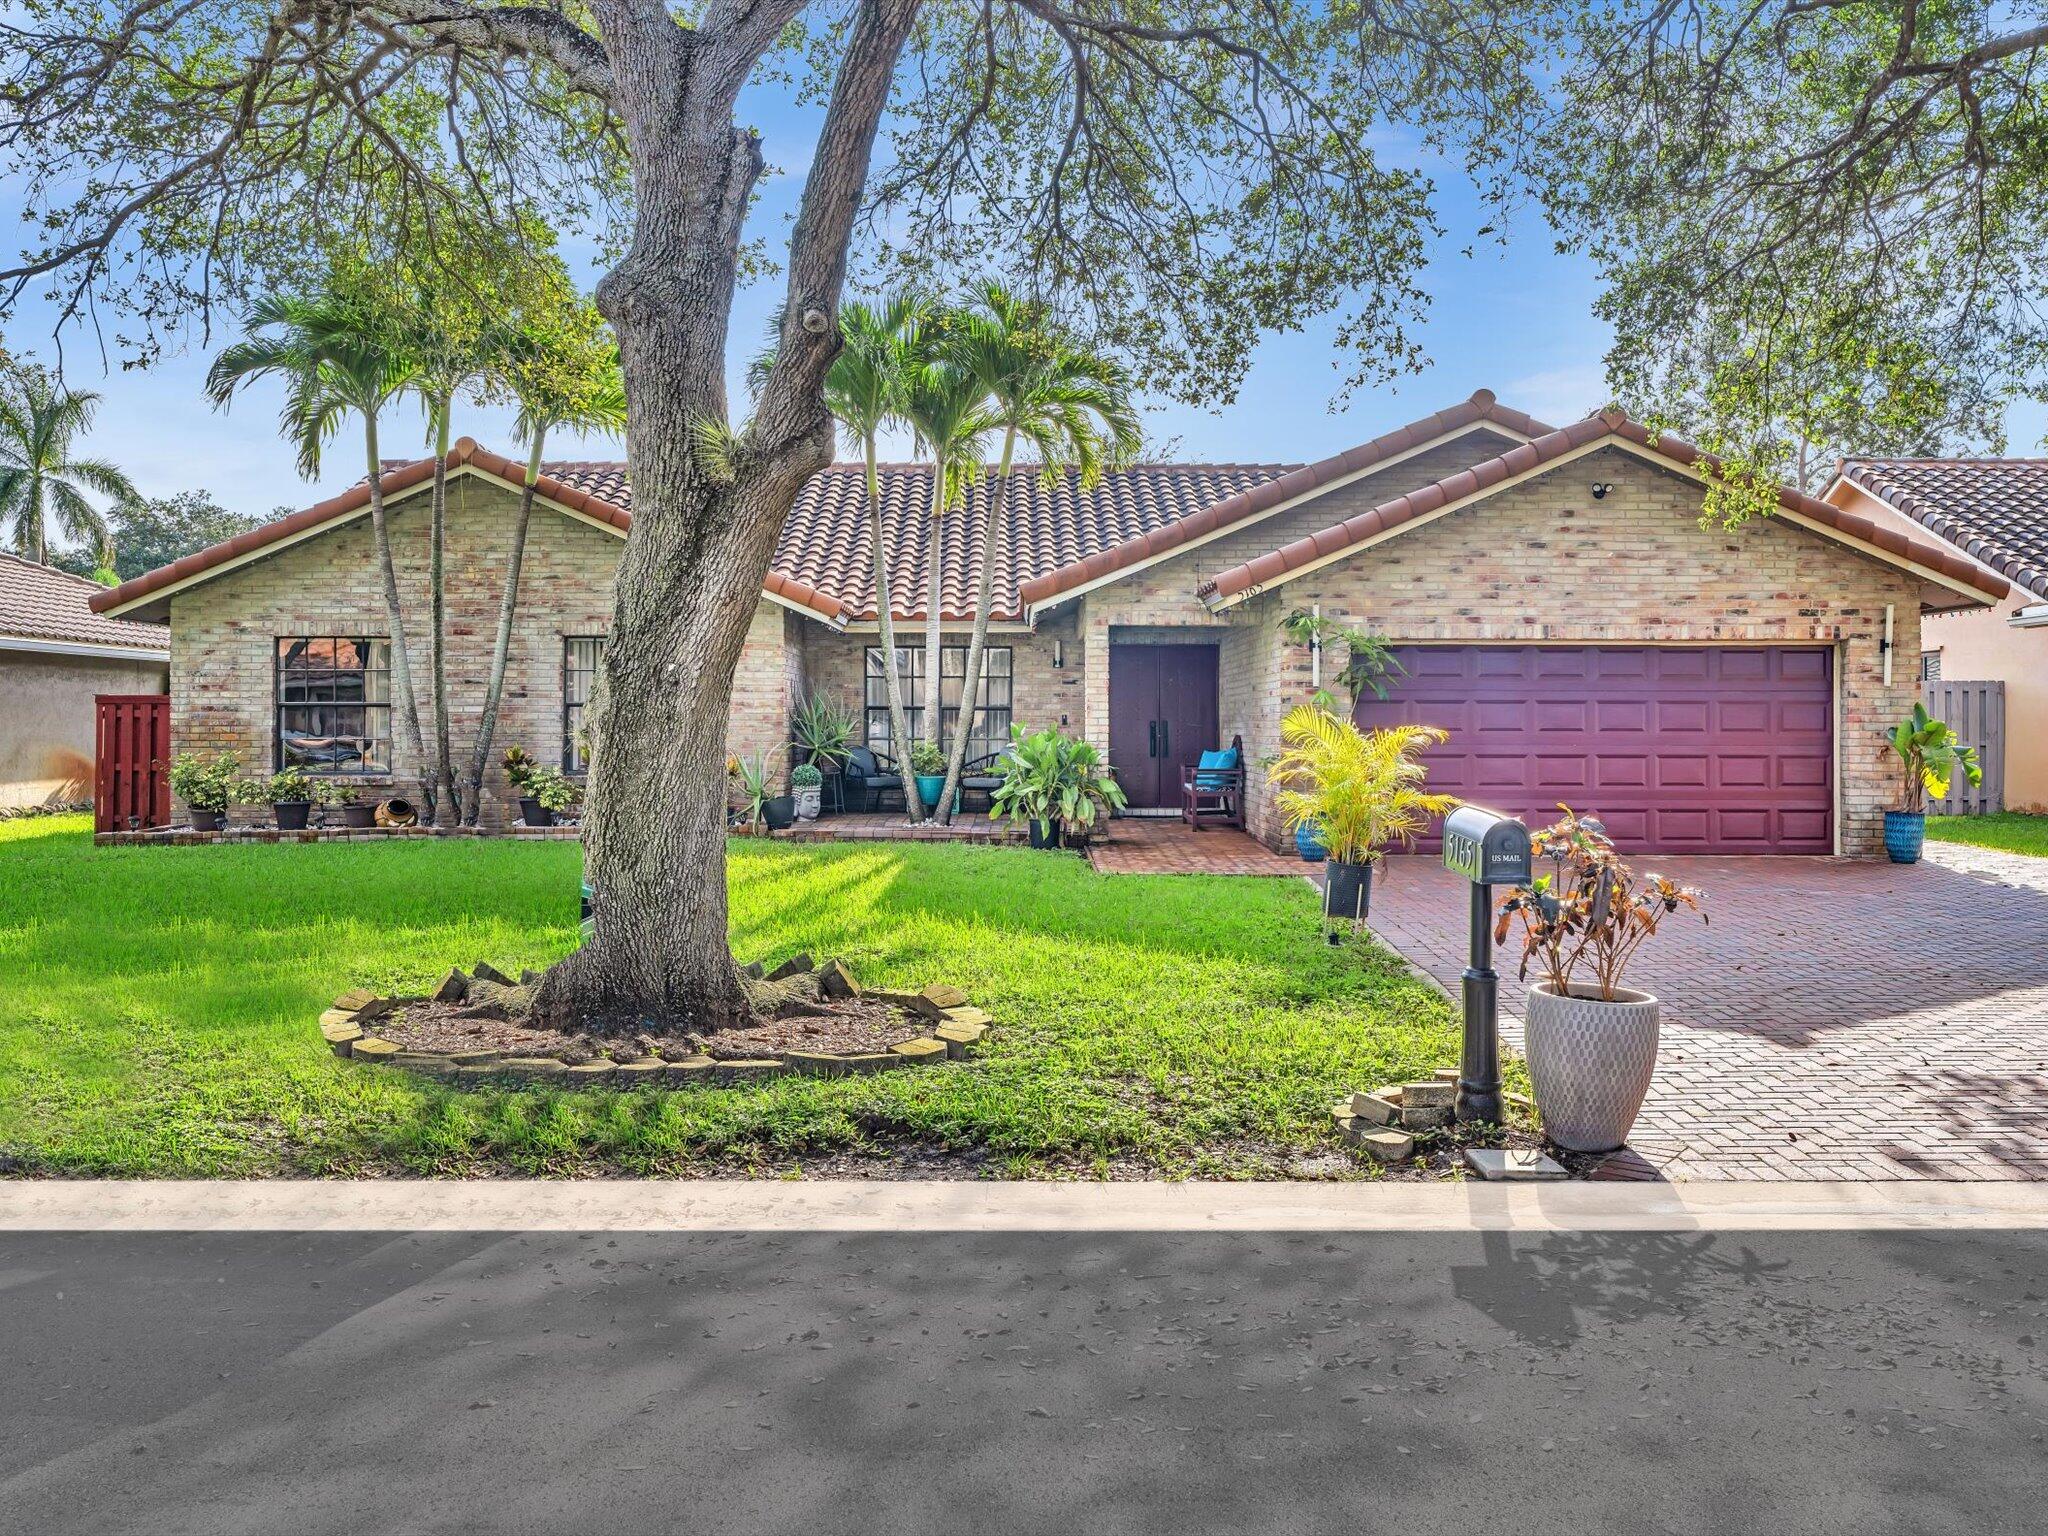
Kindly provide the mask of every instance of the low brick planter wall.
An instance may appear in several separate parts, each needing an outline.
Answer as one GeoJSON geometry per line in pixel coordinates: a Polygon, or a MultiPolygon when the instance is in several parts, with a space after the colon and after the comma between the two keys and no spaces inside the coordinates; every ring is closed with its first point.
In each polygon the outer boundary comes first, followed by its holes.
{"type": "Polygon", "coordinates": [[[654,1056],[573,1062],[545,1055],[515,1055],[493,1050],[443,1052],[410,1050],[375,1033],[379,1021],[423,997],[387,997],[359,989],[340,995],[318,1021],[323,1039],[336,1055],[374,1067],[398,1067],[463,1087],[544,1084],[562,1087],[727,1086],[790,1075],[841,1077],[960,1060],[985,1036],[994,1021],[954,988],[934,986],[914,994],[868,988],[862,996],[894,1003],[928,1022],[929,1030],[882,1050],[844,1053],[790,1049],[761,1059],[723,1059],[700,1054],[676,1059],[654,1056]]]}

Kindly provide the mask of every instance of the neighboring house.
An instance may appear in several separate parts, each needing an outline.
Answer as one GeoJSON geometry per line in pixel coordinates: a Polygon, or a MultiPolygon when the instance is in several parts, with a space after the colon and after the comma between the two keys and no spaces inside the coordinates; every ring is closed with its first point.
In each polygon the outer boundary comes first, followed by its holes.
{"type": "MultiPolygon", "coordinates": [[[[1017,471],[999,551],[990,668],[974,718],[975,748],[1000,746],[1010,724],[1064,726],[1105,748],[1137,809],[1178,805],[1180,772],[1202,751],[1241,735],[1253,764],[1274,750],[1284,709],[1310,696],[1316,658],[1283,640],[1282,620],[1309,608],[1388,635],[1406,667],[1388,702],[1364,701],[1361,720],[1425,719],[1455,732],[1431,763],[1434,786],[1539,819],[1561,802],[1603,815],[1625,845],[1675,851],[1873,853],[1894,780],[1879,733],[1918,696],[1913,667],[1892,668],[1883,637],[1916,656],[1922,611],[1983,606],[2007,587],[1931,535],[1899,533],[1788,490],[1779,513],[1736,532],[1704,531],[1698,451],[1611,415],[1553,431],[1484,393],[1316,465],[1157,465],[1122,470],[1083,492],[1073,477],[1017,471]]],[[[257,766],[295,760],[380,783],[392,779],[389,685],[364,486],[102,594],[101,611],[170,624],[174,739],[180,748],[237,748],[257,766]]],[[[869,741],[887,742],[859,466],[818,474],[797,501],[771,566],[736,679],[728,749],[782,754],[791,697],[826,688],[865,706],[869,741]]],[[[632,497],[620,464],[548,465],[528,561],[500,739],[576,769],[576,728],[599,654],[632,497]]],[[[463,440],[451,454],[449,666],[457,742],[468,740],[483,686],[520,466],[463,440]]],[[[929,469],[896,465],[882,475],[898,622],[922,620],[929,469]]],[[[958,675],[987,484],[949,521],[941,579],[947,674],[958,675]]],[[[407,601],[422,614],[429,460],[389,471],[384,480],[407,601]]],[[[1270,792],[1258,786],[1250,828],[1271,844],[1282,839],[1270,792]]],[[[915,630],[902,634],[906,667],[923,665],[915,630]]],[[[494,772],[489,816],[503,817],[506,787],[494,772]]]]}
{"type": "Polygon", "coordinates": [[[1926,680],[2003,682],[2004,688],[2004,809],[2048,812],[2048,459],[1870,459],[1846,461],[1824,495],[1830,503],[1917,534],[1933,533],[1987,571],[2011,581],[2009,598],[1993,607],[1944,615],[1922,627],[1920,674],[1926,680]]]}
{"type": "Polygon", "coordinates": [[[92,795],[96,695],[162,693],[168,688],[169,640],[163,627],[101,616],[90,609],[90,599],[106,590],[89,581],[0,552],[0,809],[82,802],[92,795]]]}

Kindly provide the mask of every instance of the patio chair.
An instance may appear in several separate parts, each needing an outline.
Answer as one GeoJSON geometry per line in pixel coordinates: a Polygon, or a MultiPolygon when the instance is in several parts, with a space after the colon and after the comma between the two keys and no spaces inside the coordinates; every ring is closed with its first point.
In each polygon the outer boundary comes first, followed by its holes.
{"type": "Polygon", "coordinates": [[[1196,765],[1182,768],[1182,817],[1189,827],[1198,831],[1204,824],[1215,823],[1243,828],[1245,824],[1245,790],[1246,774],[1241,736],[1234,736],[1230,747],[1219,751],[1203,751],[1196,765]]]}
{"type": "Polygon", "coordinates": [[[1011,749],[1007,747],[969,760],[963,764],[961,780],[958,787],[962,801],[969,794],[981,794],[984,798],[984,808],[991,804],[994,791],[1003,784],[1003,775],[997,766],[1010,755],[1011,749]]]}
{"type": "Polygon", "coordinates": [[[854,747],[849,753],[842,771],[846,809],[855,812],[875,812],[883,809],[882,801],[885,796],[894,794],[900,808],[905,804],[904,783],[900,769],[894,759],[864,747],[854,747]]]}

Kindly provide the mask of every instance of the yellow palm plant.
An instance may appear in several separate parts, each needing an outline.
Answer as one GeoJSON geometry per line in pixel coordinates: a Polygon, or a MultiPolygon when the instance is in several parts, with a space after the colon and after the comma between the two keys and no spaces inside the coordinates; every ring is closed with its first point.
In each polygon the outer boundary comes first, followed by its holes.
{"type": "Polygon", "coordinates": [[[1292,708],[1281,724],[1283,751],[1268,767],[1269,780],[1281,787],[1277,802],[1289,832],[1307,823],[1317,828],[1330,860],[1347,863],[1368,862],[1390,843],[1409,845],[1427,828],[1430,817],[1442,815],[1458,803],[1454,796],[1428,793],[1422,788],[1427,774],[1419,753],[1448,739],[1448,732],[1432,726],[1404,725],[1366,732],[1310,703],[1292,708]]]}

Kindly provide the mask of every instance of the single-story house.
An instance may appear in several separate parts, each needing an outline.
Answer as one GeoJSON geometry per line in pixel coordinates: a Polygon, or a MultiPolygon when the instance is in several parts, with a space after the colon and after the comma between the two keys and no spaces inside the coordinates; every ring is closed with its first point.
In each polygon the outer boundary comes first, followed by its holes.
{"type": "MultiPolygon", "coordinates": [[[[2048,459],[2030,459],[1866,459],[1845,461],[1823,495],[1833,506],[1911,533],[1936,535],[1983,570],[2011,582],[2009,597],[1990,607],[1945,612],[1923,626],[1918,665],[1924,683],[2002,682],[2002,809],[2048,813],[2048,459]]],[[[1994,740],[1990,721],[1958,722],[1987,746],[1994,740]]]]}
{"type": "MultiPolygon", "coordinates": [[[[998,544],[991,665],[970,724],[976,746],[1001,744],[1010,724],[1063,726],[1103,747],[1137,810],[1178,805],[1180,772],[1202,751],[1241,737],[1253,762],[1274,750],[1283,711],[1311,695],[1320,658],[1285,640],[1283,620],[1308,609],[1388,636],[1404,667],[1387,701],[1363,701],[1360,720],[1426,719],[1454,732],[1431,762],[1433,786],[1525,816],[1548,817],[1560,801],[1603,815],[1625,845],[1652,850],[1870,854],[1896,783],[1879,732],[1914,703],[1921,614],[2000,601],[2008,584],[1927,532],[1898,531],[1788,489],[1777,514],[1733,533],[1700,527],[1705,468],[1696,449],[1610,413],[1554,430],[1483,392],[1317,464],[1143,464],[1083,489],[1074,477],[1017,470],[998,544]]],[[[170,626],[174,742],[390,782],[394,752],[366,485],[104,593],[102,612],[170,626]]],[[[728,749],[781,754],[792,696],[827,688],[864,710],[871,743],[887,741],[861,471],[851,464],[821,471],[799,497],[766,578],[736,682],[728,749]]],[[[619,543],[631,525],[631,489],[618,463],[554,463],[538,488],[552,515],[534,522],[500,739],[577,769],[576,732],[607,623],[619,543]]],[[[449,667],[458,742],[471,729],[486,670],[520,466],[464,440],[451,453],[449,667]]],[[[881,474],[897,622],[923,621],[929,468],[893,465],[881,474]]],[[[941,563],[946,674],[960,669],[989,487],[949,521],[941,563]]],[[[424,609],[428,459],[385,474],[403,582],[418,612],[424,609]]],[[[1283,830],[1262,784],[1248,806],[1251,831],[1278,846],[1283,830]]],[[[915,704],[923,655],[912,632],[904,654],[915,704]]]]}
{"type": "Polygon", "coordinates": [[[92,798],[96,696],[103,694],[162,694],[168,687],[169,643],[162,626],[107,617],[93,611],[89,601],[106,590],[95,583],[8,553],[0,553],[0,809],[64,805],[92,798]]]}

